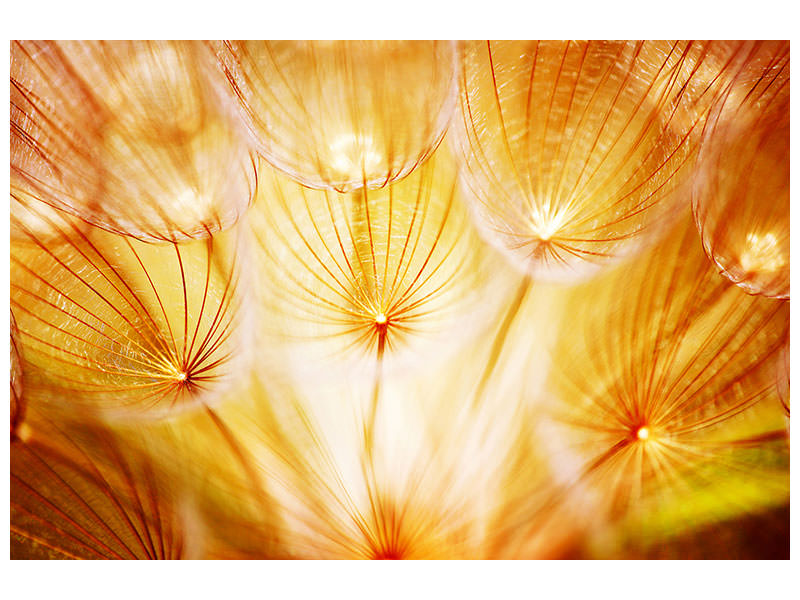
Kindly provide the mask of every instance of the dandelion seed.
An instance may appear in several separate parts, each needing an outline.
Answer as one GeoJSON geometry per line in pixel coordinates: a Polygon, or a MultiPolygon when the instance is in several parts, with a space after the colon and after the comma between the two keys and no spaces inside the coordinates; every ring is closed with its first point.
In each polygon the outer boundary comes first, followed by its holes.
{"type": "MultiPolygon", "coordinates": [[[[789,326],[788,42],[453,42],[363,41],[265,42],[61,42],[11,43],[11,556],[15,558],[532,558],[651,555],[646,546],[681,548],[685,533],[716,539],[703,524],[733,519],[740,539],[743,515],[788,505],[789,326]],[[475,235],[477,230],[508,259],[503,261],[475,235]],[[454,115],[450,143],[440,144],[454,115]]],[[[714,557],[737,554],[729,542],[714,557]]]]}
{"type": "Polygon", "coordinates": [[[143,449],[122,443],[110,433],[95,427],[70,430],[34,414],[32,430],[24,439],[18,437],[11,446],[11,557],[17,559],[29,558],[138,559],[172,559],[197,557],[200,541],[189,536],[188,514],[179,507],[174,489],[165,482],[143,449]]]}
{"type": "MultiPolygon", "coordinates": [[[[456,199],[455,170],[446,155],[437,156],[402,181],[378,190],[362,190],[348,194],[310,190],[267,171],[261,179],[259,199],[249,220],[260,251],[262,314],[269,317],[271,347],[297,348],[298,365],[314,365],[318,373],[320,364],[376,362],[379,356],[400,364],[433,348],[446,335],[468,335],[475,330],[457,319],[472,309],[470,322],[480,326],[479,314],[491,309],[492,302],[478,303],[478,293],[493,277],[480,255],[480,243],[472,232],[465,211],[456,199]]],[[[497,289],[503,289],[502,276],[496,276],[497,289]]]]}
{"type": "Polygon", "coordinates": [[[12,284],[11,303],[16,315],[29,374],[27,395],[76,418],[84,409],[110,416],[162,417],[212,401],[229,385],[246,356],[241,354],[245,331],[237,327],[243,314],[237,291],[241,261],[245,260],[235,234],[182,245],[154,246],[113,235],[96,228],[80,228],[73,219],[68,225],[51,222],[59,243],[43,243],[12,215],[12,223],[30,236],[26,242],[15,242],[12,247],[12,284]]]}
{"type": "Polygon", "coordinates": [[[705,112],[712,99],[713,84],[698,91],[691,83],[708,51],[706,45],[658,42],[472,42],[465,45],[461,73],[461,113],[454,121],[455,137],[465,168],[461,170],[467,199],[487,240],[504,252],[515,265],[538,278],[574,280],[617,257],[631,254],[668,224],[683,200],[672,191],[689,178],[705,112]]]}
{"type": "Polygon", "coordinates": [[[443,137],[455,104],[455,44],[451,42],[357,41],[250,42],[215,44],[220,64],[229,82],[245,123],[253,134],[261,154],[274,166],[309,187],[345,192],[364,187],[381,187],[406,176],[431,155],[443,137]]]}
{"type": "MultiPolygon", "coordinates": [[[[701,486],[720,485],[724,477],[746,476],[760,481],[751,502],[779,503],[786,492],[783,469],[760,469],[748,463],[747,448],[760,445],[754,440],[773,441],[771,452],[780,457],[786,438],[770,397],[775,396],[774,362],[788,328],[788,304],[746,295],[717,274],[700,249],[692,222],[686,219],[648,256],[574,292],[576,300],[585,306],[585,297],[592,297],[591,309],[567,306],[571,327],[556,350],[560,360],[551,379],[561,398],[552,406],[552,419],[564,428],[559,438],[571,449],[553,450],[573,455],[577,481],[593,490],[600,515],[605,511],[614,518],[639,518],[650,524],[648,517],[682,503],[683,494],[699,493],[701,486]],[[709,472],[710,481],[701,484],[709,472]]],[[[709,515],[695,519],[713,518],[713,510],[736,510],[737,502],[720,494],[709,515]]]]}
{"type": "Polygon", "coordinates": [[[701,170],[693,188],[693,205],[696,222],[707,254],[723,275],[749,293],[778,298],[789,298],[789,163],[785,159],[789,151],[789,44],[784,41],[756,45],[751,51],[758,59],[741,65],[714,109],[705,132],[699,160],[701,170]]]}
{"type": "Polygon", "coordinates": [[[35,198],[108,230],[150,241],[173,241],[204,237],[231,226],[247,208],[255,190],[255,171],[248,147],[217,104],[209,70],[214,69],[212,53],[199,42],[13,42],[11,66],[11,195],[23,204],[35,198]]]}

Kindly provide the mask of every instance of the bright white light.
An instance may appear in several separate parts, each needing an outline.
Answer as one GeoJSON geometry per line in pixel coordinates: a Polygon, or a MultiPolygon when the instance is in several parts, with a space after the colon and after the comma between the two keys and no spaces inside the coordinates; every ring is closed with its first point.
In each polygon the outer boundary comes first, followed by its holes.
{"type": "Polygon", "coordinates": [[[530,222],[531,232],[538,240],[547,241],[562,229],[565,223],[565,214],[561,211],[557,211],[552,214],[550,212],[550,206],[549,202],[545,202],[541,208],[537,207],[529,216],[530,222]]]}
{"type": "Polygon", "coordinates": [[[648,427],[644,426],[639,428],[637,432],[637,436],[639,440],[645,440],[649,438],[650,433],[648,427]]]}
{"type": "Polygon", "coordinates": [[[378,150],[374,141],[370,136],[362,135],[347,134],[337,137],[330,146],[331,156],[331,167],[342,174],[351,175],[357,175],[361,173],[362,167],[368,175],[375,169],[380,166],[383,160],[383,156],[378,150]]]}
{"type": "Polygon", "coordinates": [[[769,272],[774,271],[782,267],[785,263],[785,258],[777,238],[774,233],[770,232],[761,235],[754,233],[748,234],[746,238],[746,245],[740,256],[739,261],[743,269],[747,272],[757,272],[762,271],[769,272]]]}

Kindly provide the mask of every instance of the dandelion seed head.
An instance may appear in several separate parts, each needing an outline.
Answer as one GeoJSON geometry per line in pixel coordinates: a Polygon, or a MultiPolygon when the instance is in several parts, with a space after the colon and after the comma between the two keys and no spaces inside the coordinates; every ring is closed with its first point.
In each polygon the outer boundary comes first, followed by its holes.
{"type": "MultiPolygon", "coordinates": [[[[121,242],[114,235],[94,229],[91,243],[79,235],[45,249],[27,244],[16,245],[11,259],[20,271],[16,286],[24,292],[12,295],[12,301],[24,318],[18,320],[20,334],[27,340],[26,363],[37,373],[43,373],[31,393],[43,394],[58,390],[70,390],[77,406],[102,413],[112,418],[125,418],[135,414],[143,418],[160,418],[172,412],[199,406],[199,397],[214,394],[232,380],[232,366],[236,361],[235,353],[229,354],[240,340],[238,332],[228,335],[239,306],[238,301],[227,301],[235,292],[235,266],[225,260],[226,253],[235,246],[235,241],[220,234],[211,242],[156,246],[133,241],[121,242]],[[62,367],[57,373],[47,370],[49,360],[59,360],[62,367]],[[55,283],[47,286],[33,274],[42,272],[55,283]],[[223,268],[217,273],[209,266],[216,259],[223,268]],[[156,312],[143,308],[151,302],[160,309],[156,312]],[[41,315],[35,322],[28,318],[29,312],[41,315]],[[137,285],[140,278],[147,282],[146,286],[137,285]]],[[[68,229],[58,239],[67,238],[68,229]]]]}
{"type": "Polygon", "coordinates": [[[455,97],[456,81],[453,70],[456,46],[448,41],[419,42],[395,41],[282,41],[278,42],[244,41],[231,44],[212,43],[223,68],[230,73],[235,100],[261,154],[268,162],[308,187],[346,192],[363,188],[380,188],[409,174],[436,149],[449,123],[455,97]]]}
{"type": "Polygon", "coordinates": [[[734,51],[702,42],[322,42],[18,42],[12,45],[12,178],[11,485],[11,557],[134,558],[549,558],[607,550],[614,554],[650,551],[733,516],[788,502],[788,428],[774,396],[789,417],[789,303],[745,296],[719,273],[749,293],[788,299],[788,50],[726,42],[734,51]],[[135,417],[172,419],[183,409],[197,409],[196,417],[153,428],[129,427],[135,417]],[[614,260],[622,264],[579,286],[533,286],[538,279],[573,283],[614,260]],[[518,271],[505,275],[483,242],[494,245],[518,271]],[[235,394],[245,399],[217,415],[211,406],[235,394]],[[694,182],[693,222],[682,190],[694,182]],[[230,229],[247,209],[243,233],[230,229]]]}
{"type": "MultiPolygon", "coordinates": [[[[666,85],[665,98],[674,96],[681,85],[667,84],[668,68],[652,69],[677,50],[669,44],[620,42],[481,42],[465,43],[459,75],[465,84],[461,99],[461,117],[453,122],[453,134],[466,166],[461,175],[472,193],[467,197],[485,238],[502,251],[517,268],[540,279],[577,281],[603,265],[633,253],[650,232],[667,224],[680,206],[667,192],[671,184],[651,189],[647,178],[659,176],[664,184],[683,178],[682,157],[696,142],[696,136],[687,135],[694,125],[689,118],[668,118],[664,112],[647,108],[653,101],[652,90],[666,85]],[[530,107],[540,104],[548,107],[544,119],[530,107]],[[676,135],[667,140],[662,132],[674,127],[676,135]],[[625,75],[627,71],[640,73],[634,82],[625,75]],[[621,80],[629,82],[622,91],[614,82],[621,80]],[[561,97],[570,99],[562,103],[552,100],[561,97]]],[[[688,58],[700,48],[685,47],[688,58]]]]}

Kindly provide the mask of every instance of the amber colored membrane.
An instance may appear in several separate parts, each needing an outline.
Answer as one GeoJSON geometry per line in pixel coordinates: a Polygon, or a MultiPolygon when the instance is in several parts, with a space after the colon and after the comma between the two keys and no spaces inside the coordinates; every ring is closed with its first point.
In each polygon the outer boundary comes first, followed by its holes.
{"type": "Polygon", "coordinates": [[[777,362],[777,389],[780,401],[788,418],[790,414],[790,348],[788,334],[784,344],[781,350],[777,362]]]}
{"type": "Polygon", "coordinates": [[[565,470],[571,464],[576,477],[570,492],[590,489],[603,509],[617,515],[658,510],[681,492],[697,493],[709,485],[723,485],[733,473],[757,479],[768,501],[780,500],[786,493],[785,471],[746,461],[735,453],[754,446],[759,451],[780,453],[786,450],[787,436],[780,412],[776,411],[775,360],[789,330],[789,303],[748,296],[717,273],[703,253],[690,220],[686,217],[672,233],[645,257],[575,291],[566,310],[572,321],[554,350],[559,359],[550,378],[555,398],[551,412],[555,429],[543,435],[553,445],[550,457],[565,470]]]}
{"type": "Polygon", "coordinates": [[[12,440],[10,451],[11,467],[11,559],[174,559],[196,557],[198,540],[188,539],[186,521],[190,516],[179,504],[175,488],[167,484],[147,455],[145,448],[122,443],[109,431],[98,428],[69,429],[36,416],[24,436],[12,440]]]}
{"type": "Polygon", "coordinates": [[[18,342],[19,333],[13,311],[10,314],[10,430],[12,439],[20,423],[24,420],[25,410],[25,406],[23,396],[23,383],[22,370],[20,356],[20,345],[18,342]]]}
{"type": "Polygon", "coordinates": [[[461,73],[461,110],[453,124],[465,167],[462,171],[468,199],[486,238],[506,253],[516,266],[539,277],[573,279],[620,255],[630,254],[654,236],[686,201],[675,189],[691,174],[694,153],[707,106],[715,94],[714,78],[725,66],[710,59],[713,46],[707,43],[629,42],[473,42],[465,45],[461,73]]]}
{"type": "Polygon", "coordinates": [[[30,234],[29,240],[11,243],[11,305],[16,316],[26,375],[26,399],[57,410],[66,418],[82,418],[87,411],[115,417],[157,418],[213,401],[237,373],[246,356],[242,346],[244,331],[237,328],[242,316],[242,299],[236,292],[243,257],[233,232],[186,244],[154,245],[65,222],[51,222],[56,240],[44,244],[12,214],[12,226],[30,234]]]}
{"type": "Polygon", "coordinates": [[[248,41],[217,43],[213,45],[241,110],[241,115],[253,135],[262,156],[275,166],[306,186],[344,191],[365,187],[380,187],[405,176],[430,155],[442,139],[455,104],[455,43],[442,41],[248,41]]]}
{"type": "Polygon", "coordinates": [[[775,298],[788,298],[790,293],[789,148],[789,42],[775,42],[758,46],[750,52],[757,58],[743,63],[726,89],[707,126],[700,155],[701,172],[694,182],[693,204],[695,216],[706,253],[724,275],[747,292],[775,298]]]}
{"type": "Polygon", "coordinates": [[[203,44],[192,42],[113,42],[11,42],[11,196],[23,205],[37,199],[111,231],[147,240],[162,241],[204,238],[233,224],[248,206],[256,188],[254,166],[247,147],[212,84],[214,57],[203,44]]]}
{"type": "Polygon", "coordinates": [[[362,189],[348,194],[306,188],[270,169],[262,169],[258,200],[249,217],[256,244],[262,251],[258,268],[262,295],[261,310],[272,340],[264,345],[278,348],[297,347],[300,366],[318,374],[320,364],[372,361],[383,357],[416,360],[435,348],[447,348],[482,324],[483,308],[478,295],[490,277],[479,238],[475,235],[463,206],[457,199],[456,170],[448,154],[438,154],[402,181],[377,190],[362,189]]]}

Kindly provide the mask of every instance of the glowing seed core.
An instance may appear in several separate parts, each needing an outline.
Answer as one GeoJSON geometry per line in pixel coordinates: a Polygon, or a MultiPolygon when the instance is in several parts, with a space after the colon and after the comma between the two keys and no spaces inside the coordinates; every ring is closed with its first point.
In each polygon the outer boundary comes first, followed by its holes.
{"type": "Polygon", "coordinates": [[[376,324],[381,325],[386,324],[387,320],[386,314],[382,313],[378,313],[380,314],[376,315],[375,320],[376,324]]]}
{"type": "Polygon", "coordinates": [[[649,439],[648,438],[650,434],[649,429],[645,426],[638,428],[637,435],[638,439],[643,440],[649,439]]]}
{"type": "Polygon", "coordinates": [[[187,373],[184,372],[180,372],[177,376],[178,381],[185,381],[187,378],[187,373]]]}

